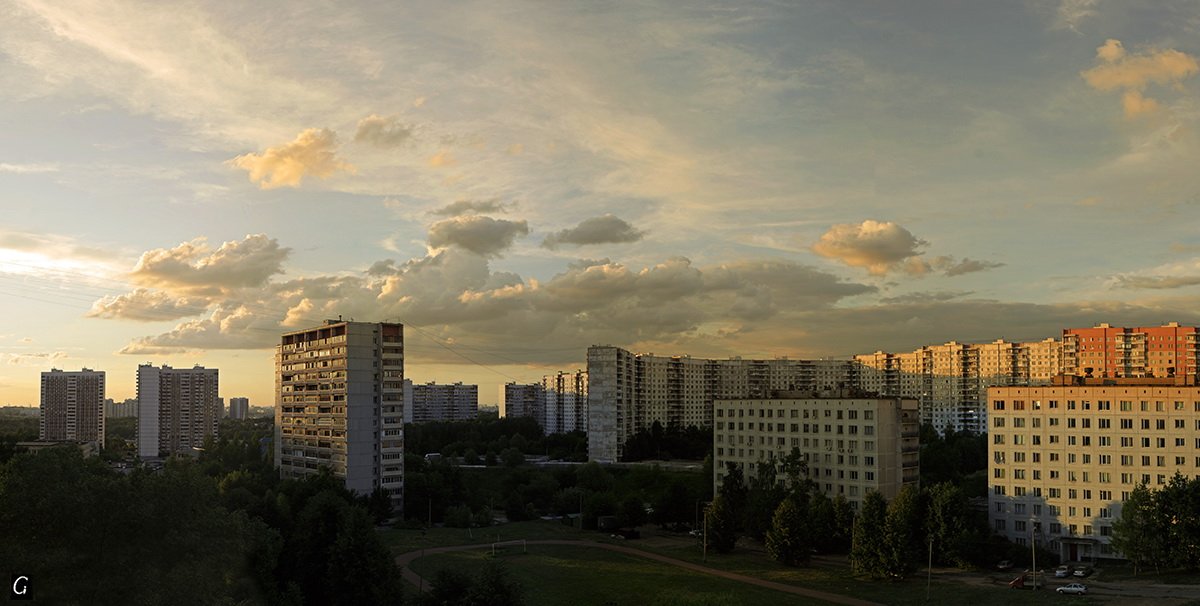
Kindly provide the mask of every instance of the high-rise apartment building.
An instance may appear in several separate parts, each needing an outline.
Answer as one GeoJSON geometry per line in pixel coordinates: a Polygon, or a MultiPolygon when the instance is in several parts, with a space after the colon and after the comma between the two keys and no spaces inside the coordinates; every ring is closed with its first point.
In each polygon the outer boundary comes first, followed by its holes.
{"type": "Polygon", "coordinates": [[[138,366],[137,377],[138,422],[137,438],[139,458],[153,458],[178,454],[194,454],[196,448],[202,447],[206,439],[217,437],[219,421],[222,413],[218,397],[218,370],[205,368],[198,365],[189,369],[176,369],[166,365],[157,368],[147,364],[138,366]]]}
{"type": "Polygon", "coordinates": [[[1189,476],[1200,476],[1200,389],[1192,377],[1156,378],[1086,378],[1064,375],[1049,386],[994,387],[989,390],[989,519],[995,531],[1024,546],[1032,540],[1068,561],[1119,556],[1111,547],[1112,527],[1121,514],[1121,505],[1137,485],[1144,484],[1153,489],[1162,488],[1176,472],[1189,476]]]}
{"type": "Polygon", "coordinates": [[[941,345],[925,346],[911,352],[897,353],[878,352],[854,356],[858,366],[858,387],[865,391],[884,395],[914,398],[919,401],[922,421],[930,423],[939,431],[956,430],[982,431],[986,426],[986,393],[990,386],[1046,384],[1060,371],[1059,356],[1062,347],[1056,339],[1031,342],[1011,342],[1000,340],[984,344],[969,344],[952,341],[941,345]]]}
{"type": "Polygon", "coordinates": [[[525,417],[544,418],[543,408],[545,404],[544,387],[540,384],[520,384],[511,381],[503,386],[500,414],[501,417],[525,417]]]}
{"type": "Polygon", "coordinates": [[[403,326],[397,323],[374,323],[328,320],[321,326],[285,333],[277,350],[275,461],[282,478],[295,478],[316,473],[325,466],[353,492],[367,495],[379,487],[392,497],[393,507],[399,511],[403,504],[404,351],[403,326]]]}
{"type": "Polygon", "coordinates": [[[587,412],[588,376],[586,371],[577,371],[573,373],[560,372],[555,375],[542,376],[541,392],[545,400],[541,409],[544,413],[537,418],[545,434],[562,433],[587,430],[587,412]]]}
{"type": "Polygon", "coordinates": [[[720,486],[728,463],[740,465],[747,479],[754,477],[764,461],[777,463],[795,450],[800,453],[808,467],[808,475],[828,497],[843,496],[855,510],[869,491],[877,491],[890,500],[906,485],[915,485],[919,482],[918,405],[917,400],[892,397],[795,397],[785,391],[769,399],[718,400],[714,402],[714,486],[720,486]]]}
{"type": "Polygon", "coordinates": [[[592,346],[588,352],[588,393],[587,428],[590,460],[613,461],[620,458],[626,440],[640,430],[649,429],[656,421],[664,426],[712,426],[713,402],[718,399],[767,398],[777,391],[787,390],[815,393],[851,386],[856,380],[855,366],[851,361],[785,359],[759,360],[734,358],[717,360],[677,356],[668,357],[633,353],[614,346],[592,346]]]}
{"type": "Polygon", "coordinates": [[[112,398],[105,399],[105,418],[136,418],[138,409],[138,401],[135,397],[126,399],[121,402],[115,402],[112,398]]]}
{"type": "Polygon", "coordinates": [[[94,442],[102,449],[105,442],[105,373],[85,368],[79,371],[65,371],[57,369],[41,373],[41,395],[39,413],[39,440],[48,441],[94,442]]]}
{"type": "Polygon", "coordinates": [[[438,421],[454,421],[471,420],[478,417],[478,385],[465,385],[460,382],[452,384],[438,384],[431,382],[424,384],[415,384],[405,379],[404,414],[406,423],[420,423],[438,421]]]}
{"type": "Polygon", "coordinates": [[[232,419],[243,420],[248,417],[249,405],[249,400],[245,397],[232,397],[229,399],[228,418],[232,419]]]}
{"type": "Polygon", "coordinates": [[[1173,322],[1157,327],[1124,328],[1101,324],[1091,328],[1064,329],[1062,336],[1063,353],[1062,360],[1063,371],[1068,374],[1100,378],[1131,377],[1155,377],[1196,376],[1200,368],[1200,341],[1196,327],[1183,326],[1173,322]]]}

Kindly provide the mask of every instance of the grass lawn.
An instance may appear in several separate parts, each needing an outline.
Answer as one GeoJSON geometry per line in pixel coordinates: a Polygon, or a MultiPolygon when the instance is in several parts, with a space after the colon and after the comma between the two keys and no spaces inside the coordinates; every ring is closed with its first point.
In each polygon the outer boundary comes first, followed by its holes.
{"type": "MultiPolygon", "coordinates": [[[[605,603],[589,598],[632,587],[639,599],[627,599],[623,593],[611,599],[618,603],[654,603],[662,592],[627,582],[630,567],[641,572],[634,576],[672,585],[660,587],[685,600],[663,604],[739,604],[747,592],[768,592],[769,603],[805,603],[802,598],[699,574],[631,556],[565,546],[531,546],[529,555],[520,557],[520,547],[505,549],[503,557],[513,568],[513,575],[530,589],[531,598],[544,591],[553,598],[544,601],[539,597],[530,603],[605,603]],[[699,591],[697,578],[719,584],[696,595],[694,599],[687,597],[699,591]],[[570,596],[559,591],[577,590],[590,599],[573,602],[570,596]],[[557,590],[560,578],[567,588],[557,590]],[[781,602],[786,599],[802,600],[798,602],[781,602]]],[[[650,538],[634,541],[612,541],[626,546],[753,577],[890,604],[971,604],[975,606],[1000,605],[1018,602],[1026,604],[1061,603],[1062,598],[1051,590],[1034,592],[1009,589],[998,575],[993,585],[934,579],[926,602],[926,580],[920,573],[901,582],[877,582],[854,579],[844,561],[820,561],[809,567],[791,568],[779,565],[760,552],[740,547],[733,554],[721,555],[711,554],[705,562],[697,545],[686,538],[650,538]]],[[[553,522],[538,521],[509,524],[475,531],[472,539],[465,529],[433,529],[422,535],[420,530],[389,530],[383,535],[397,553],[435,546],[483,543],[493,540],[498,531],[502,540],[523,539],[578,539],[608,541],[603,534],[592,531],[582,531],[553,522]]],[[[485,556],[485,551],[435,555],[414,560],[412,568],[427,578],[441,566],[454,562],[462,564],[485,556]]],[[[1089,597],[1070,601],[1082,605],[1095,602],[1089,597]]]]}
{"type": "Polygon", "coordinates": [[[489,543],[497,540],[498,535],[500,541],[547,539],[573,539],[604,540],[607,536],[595,531],[581,531],[576,527],[565,526],[560,521],[536,521],[516,522],[485,528],[466,529],[460,528],[432,528],[427,530],[390,528],[380,532],[381,537],[394,553],[399,554],[426,548],[442,546],[489,543]]]}
{"type": "Polygon", "coordinates": [[[1099,581],[1108,582],[1160,584],[1182,584],[1193,585],[1200,584],[1200,574],[1182,569],[1166,569],[1156,572],[1153,567],[1141,567],[1135,576],[1133,565],[1127,562],[1120,563],[1104,563],[1097,566],[1095,570],[1094,578],[1099,581]]]}
{"type": "MultiPolygon", "coordinates": [[[[551,545],[530,546],[527,555],[518,547],[512,547],[495,556],[505,563],[510,576],[524,587],[528,606],[572,604],[643,604],[651,606],[685,605],[754,606],[765,604],[794,605],[825,604],[810,599],[693,572],[629,555],[585,548],[551,545]]],[[[431,578],[438,569],[476,570],[491,553],[485,550],[432,555],[415,560],[411,568],[425,578],[431,578]]]]}

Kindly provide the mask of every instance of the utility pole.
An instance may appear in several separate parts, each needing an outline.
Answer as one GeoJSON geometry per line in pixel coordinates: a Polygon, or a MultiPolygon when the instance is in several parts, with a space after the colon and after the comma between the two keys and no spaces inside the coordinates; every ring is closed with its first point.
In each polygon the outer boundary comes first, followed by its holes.
{"type": "Polygon", "coordinates": [[[929,561],[927,571],[927,591],[926,602],[929,602],[931,598],[931,584],[932,562],[932,555],[933,539],[931,536],[929,543],[929,553],[928,557],[929,561]]]}

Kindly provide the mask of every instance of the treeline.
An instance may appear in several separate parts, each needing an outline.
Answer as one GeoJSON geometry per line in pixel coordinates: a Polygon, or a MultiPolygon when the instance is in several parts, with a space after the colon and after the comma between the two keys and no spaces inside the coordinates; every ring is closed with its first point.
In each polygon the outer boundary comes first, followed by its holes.
{"type": "Polygon", "coordinates": [[[467,464],[497,465],[503,463],[507,452],[509,461],[517,458],[512,454],[544,455],[553,460],[587,461],[587,437],[583,432],[545,435],[535,420],[529,417],[510,417],[498,418],[489,416],[467,421],[434,422],[405,425],[406,452],[421,456],[431,453],[463,458],[467,464]]]}
{"type": "Polygon", "coordinates": [[[264,428],[248,425],[209,444],[198,460],[170,459],[161,471],[138,469],[128,474],[114,472],[98,458],[83,459],[77,449],[64,447],[15,456],[0,469],[0,561],[10,562],[33,580],[37,599],[49,603],[103,603],[274,604],[297,606],[308,604],[399,604],[403,597],[401,581],[390,553],[375,533],[375,520],[365,500],[353,497],[327,472],[302,481],[280,481],[259,440],[270,433],[269,422],[264,428]]]}
{"type": "Polygon", "coordinates": [[[1200,478],[1188,478],[1178,472],[1159,490],[1151,490],[1144,484],[1137,486],[1122,505],[1121,516],[1113,525],[1112,547],[1134,563],[1135,571],[1145,567],[1166,568],[1184,568],[1190,571],[1200,570],[1200,478]]]}
{"type": "Polygon", "coordinates": [[[699,461],[712,454],[713,440],[713,432],[711,428],[703,428],[696,426],[681,427],[672,425],[665,427],[656,420],[649,429],[640,430],[625,441],[622,461],[667,460],[678,459],[699,461]]]}
{"type": "Polygon", "coordinates": [[[668,471],[655,466],[629,469],[606,468],[596,463],[545,468],[521,463],[484,469],[464,468],[449,460],[426,461],[423,457],[406,456],[405,517],[416,524],[444,524],[457,527],[490,525],[495,516],[502,515],[510,521],[521,521],[543,516],[569,516],[582,512],[583,528],[595,528],[600,516],[616,515],[621,526],[633,526],[652,521],[664,526],[692,528],[698,517],[697,503],[709,500],[711,492],[711,467],[707,466],[700,473],[668,471]]]}
{"type": "Polygon", "coordinates": [[[987,486],[988,451],[987,434],[968,431],[957,432],[951,429],[940,435],[930,423],[924,423],[920,429],[920,468],[921,486],[932,486],[946,481],[963,486],[969,496],[986,496],[987,486]]]}
{"type": "MultiPolygon", "coordinates": [[[[907,485],[890,503],[878,492],[867,493],[856,515],[841,494],[829,499],[807,475],[807,467],[797,451],[776,463],[758,462],[756,476],[746,482],[741,467],[729,464],[713,502],[706,509],[706,540],[710,548],[722,554],[732,551],[740,535],[763,540],[770,555],[782,564],[794,566],[805,564],[813,553],[848,553],[855,574],[878,579],[900,579],[912,573],[931,556],[936,564],[961,567],[988,566],[1001,558],[1028,562],[1028,551],[990,532],[985,513],[972,510],[967,493],[956,484],[945,482],[923,489],[907,485]]],[[[1048,563],[1054,556],[1042,551],[1038,557],[1048,563]]]]}

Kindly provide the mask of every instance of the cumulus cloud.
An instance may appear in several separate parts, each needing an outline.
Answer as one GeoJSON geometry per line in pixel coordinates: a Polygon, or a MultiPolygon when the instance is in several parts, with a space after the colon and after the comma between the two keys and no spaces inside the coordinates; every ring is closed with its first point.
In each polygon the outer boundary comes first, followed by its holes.
{"type": "Polygon", "coordinates": [[[900,267],[905,260],[919,256],[921,247],[927,244],[896,223],[866,220],[858,224],[834,224],[812,247],[813,252],[824,257],[834,259],[851,266],[866,268],[870,274],[882,276],[900,267]]]}
{"type": "Polygon", "coordinates": [[[380,147],[394,147],[403,143],[413,136],[413,127],[402,123],[395,117],[384,117],[373,114],[359,121],[354,139],[357,142],[365,142],[380,147]]]}
{"type": "Polygon", "coordinates": [[[1122,90],[1122,105],[1127,118],[1132,118],[1142,114],[1154,112],[1160,107],[1157,101],[1144,95],[1145,90],[1151,83],[1163,86],[1177,86],[1183,81],[1200,71],[1200,66],[1195,57],[1174,49],[1150,49],[1138,54],[1129,54],[1119,40],[1109,39],[1097,49],[1097,65],[1080,73],[1087,84],[1096,90],[1107,91],[1122,90]]]}
{"type": "Polygon", "coordinates": [[[474,215],[454,217],[434,223],[429,230],[429,245],[435,248],[442,248],[450,246],[456,246],[486,257],[498,256],[501,252],[511,247],[517,237],[528,235],[529,229],[526,221],[511,221],[483,216],[474,215]]]}
{"type": "Polygon", "coordinates": [[[283,273],[282,264],[292,249],[280,247],[277,241],[263,234],[247,235],[242,241],[227,241],[214,251],[208,247],[204,238],[198,238],[169,249],[156,249],[143,253],[130,275],[130,280],[140,285],[202,296],[212,296],[241,288],[261,286],[274,274],[283,273]]]}
{"type": "Polygon", "coordinates": [[[579,246],[586,245],[610,243],[626,243],[641,240],[646,233],[637,229],[627,222],[611,214],[606,214],[601,216],[586,219],[573,228],[564,229],[547,236],[541,245],[546,248],[555,249],[562,245],[567,244],[579,246]]]}
{"type": "Polygon", "coordinates": [[[930,266],[935,270],[943,272],[943,274],[950,277],[1002,267],[1005,263],[976,260],[965,258],[958,260],[950,256],[940,256],[933,259],[929,262],[930,266]]]}
{"type": "Polygon", "coordinates": [[[336,172],[355,172],[354,167],[336,157],[337,139],[335,132],[325,128],[311,128],[302,132],[292,142],[276,147],[269,148],[260,155],[252,153],[238,156],[231,161],[234,166],[248,171],[249,179],[265,190],[285,186],[298,187],[306,175],[324,179],[330,177],[336,172]]]}
{"type": "Polygon", "coordinates": [[[432,214],[446,216],[457,216],[475,213],[501,213],[508,212],[513,205],[511,204],[505,204],[496,199],[491,199],[487,200],[459,200],[441,208],[431,211],[432,214]]]}
{"type": "Polygon", "coordinates": [[[935,291],[933,292],[921,292],[907,293],[892,297],[885,297],[880,299],[880,303],[893,304],[912,304],[933,303],[953,300],[971,295],[974,291],[935,291]]]}
{"type": "Polygon", "coordinates": [[[86,317],[117,319],[116,318],[140,321],[161,321],[174,320],[200,314],[206,311],[208,306],[207,300],[198,302],[183,298],[175,298],[162,291],[154,291],[143,288],[139,288],[131,292],[115,296],[106,296],[94,302],[86,317]]]}

